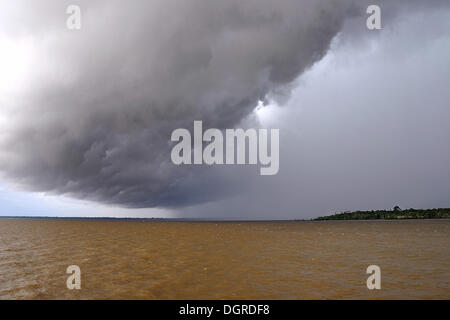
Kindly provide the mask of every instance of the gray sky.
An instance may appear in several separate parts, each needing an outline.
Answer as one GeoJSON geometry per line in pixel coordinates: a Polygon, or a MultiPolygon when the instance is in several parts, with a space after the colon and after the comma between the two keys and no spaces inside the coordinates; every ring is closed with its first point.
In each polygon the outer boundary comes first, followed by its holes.
{"type": "Polygon", "coordinates": [[[61,215],[169,216],[256,219],[308,218],[344,210],[390,208],[396,205],[421,208],[450,206],[450,125],[450,93],[447,89],[450,77],[450,6],[444,1],[381,1],[383,30],[369,31],[365,25],[367,3],[363,1],[191,1],[141,1],[78,1],[82,9],[82,30],[67,31],[65,9],[70,2],[36,1],[0,2],[0,64],[8,76],[0,76],[0,171],[4,187],[0,189],[0,214],[40,214],[44,212],[61,215]],[[192,128],[193,120],[203,120],[205,128],[261,127],[280,128],[280,173],[275,176],[260,176],[255,166],[204,167],[174,166],[170,159],[170,134],[174,128],[192,128]],[[254,112],[259,100],[266,100],[269,106],[254,112]],[[20,205],[32,198],[42,207],[20,205]],[[44,197],[50,204],[45,206],[37,199],[44,197]]]}

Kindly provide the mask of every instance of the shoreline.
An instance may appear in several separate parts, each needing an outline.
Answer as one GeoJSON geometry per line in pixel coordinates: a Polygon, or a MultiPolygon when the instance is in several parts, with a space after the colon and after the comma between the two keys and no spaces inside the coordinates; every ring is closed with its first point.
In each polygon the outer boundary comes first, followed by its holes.
{"type": "Polygon", "coordinates": [[[189,218],[132,218],[98,217],[58,217],[36,216],[0,216],[0,220],[8,220],[12,219],[19,220],[61,220],[84,221],[110,221],[149,222],[188,222],[221,223],[276,223],[299,222],[350,222],[393,221],[431,221],[450,220],[450,218],[405,218],[383,219],[321,219],[317,218],[313,219],[294,219],[272,220],[237,220],[233,219],[227,220],[195,219],[189,218]]]}

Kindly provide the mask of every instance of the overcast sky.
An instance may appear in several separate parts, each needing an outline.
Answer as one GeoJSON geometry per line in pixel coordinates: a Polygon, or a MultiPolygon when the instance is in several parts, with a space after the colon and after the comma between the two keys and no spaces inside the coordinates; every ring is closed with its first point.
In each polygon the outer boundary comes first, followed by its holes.
{"type": "Polygon", "coordinates": [[[310,218],[339,211],[365,209],[450,207],[450,58],[450,4],[446,1],[373,1],[382,7],[382,30],[367,30],[366,23],[368,1],[300,1],[296,0],[208,1],[78,1],[82,11],[82,30],[71,31],[66,28],[66,8],[71,1],[0,1],[0,215],[119,216],[195,217],[228,219],[275,219],[310,218]],[[170,158],[170,133],[177,128],[192,128],[194,120],[202,120],[207,128],[263,127],[280,129],[280,172],[273,176],[260,176],[257,166],[174,166],[170,158]],[[266,107],[256,110],[259,101],[265,101],[266,107]]]}

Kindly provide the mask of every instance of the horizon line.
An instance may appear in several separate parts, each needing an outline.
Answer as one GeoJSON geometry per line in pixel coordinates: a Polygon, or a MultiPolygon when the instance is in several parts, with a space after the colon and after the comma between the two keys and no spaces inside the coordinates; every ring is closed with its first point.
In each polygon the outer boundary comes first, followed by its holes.
{"type": "Polygon", "coordinates": [[[0,215],[0,219],[60,219],[71,220],[69,219],[78,220],[153,220],[157,220],[161,221],[165,220],[174,221],[194,221],[217,222],[258,222],[291,221],[311,221],[316,218],[306,219],[243,219],[235,219],[201,218],[174,218],[152,217],[106,217],[108,216],[102,217],[103,216],[95,217],[83,217],[77,216],[73,217],[55,216],[4,216],[0,215]]]}

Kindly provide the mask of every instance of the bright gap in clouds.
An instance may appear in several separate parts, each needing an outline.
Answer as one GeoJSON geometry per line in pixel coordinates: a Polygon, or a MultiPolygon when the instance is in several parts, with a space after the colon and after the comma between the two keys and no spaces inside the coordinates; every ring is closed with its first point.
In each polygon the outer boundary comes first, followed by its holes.
{"type": "Polygon", "coordinates": [[[30,39],[22,38],[18,40],[12,40],[0,34],[0,92],[17,92],[25,82],[27,73],[31,66],[32,58],[32,45],[30,39]]]}
{"type": "Polygon", "coordinates": [[[277,110],[279,107],[273,100],[266,104],[265,105],[263,101],[259,101],[257,106],[254,111],[257,116],[258,119],[262,126],[265,127],[270,126],[270,125],[275,119],[273,118],[277,115],[277,110]]]}

